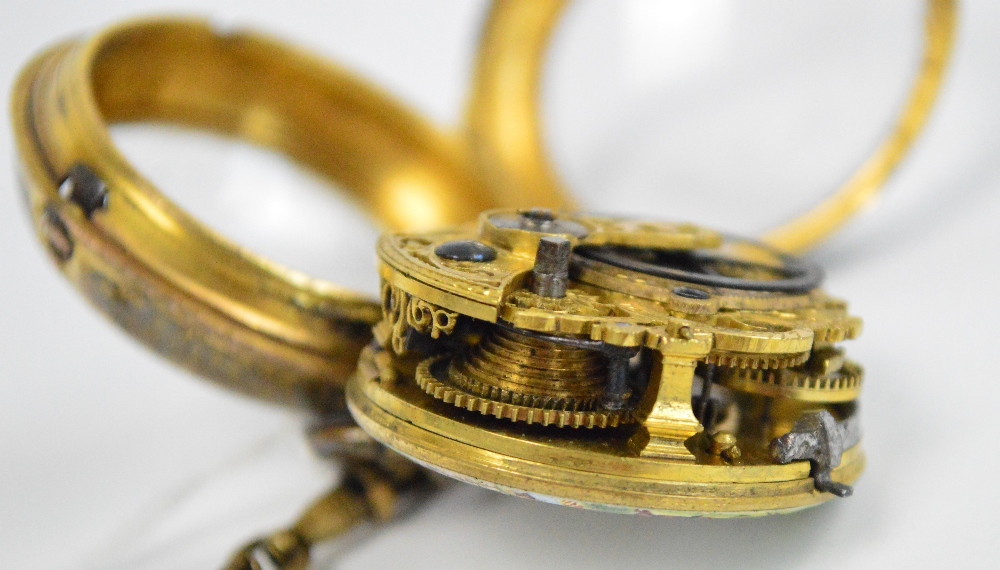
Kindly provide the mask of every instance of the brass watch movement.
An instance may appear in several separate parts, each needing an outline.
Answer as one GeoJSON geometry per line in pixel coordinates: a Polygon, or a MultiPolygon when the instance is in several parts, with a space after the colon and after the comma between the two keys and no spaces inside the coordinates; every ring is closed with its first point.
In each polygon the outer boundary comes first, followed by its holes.
{"type": "Polygon", "coordinates": [[[764,245],[694,226],[531,210],[492,210],[481,215],[478,226],[426,233],[393,233],[378,242],[382,318],[347,390],[349,410],[364,430],[388,447],[429,468],[473,484],[549,502],[608,511],[667,515],[742,516],[792,511],[848,494],[864,466],[856,404],[862,381],[862,367],[846,359],[839,343],[859,335],[862,321],[848,313],[846,303],[821,291],[822,272],[817,266],[764,245]]]}

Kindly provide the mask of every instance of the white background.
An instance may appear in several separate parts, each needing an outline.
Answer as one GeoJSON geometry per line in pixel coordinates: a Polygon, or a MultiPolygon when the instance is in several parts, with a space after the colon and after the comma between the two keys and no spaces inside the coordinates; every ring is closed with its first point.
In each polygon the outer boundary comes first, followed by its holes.
{"type": "MultiPolygon", "coordinates": [[[[848,351],[868,369],[863,404],[869,466],[853,497],[794,515],[731,521],[638,518],[569,510],[458,485],[415,515],[342,553],[341,568],[521,568],[530,566],[656,568],[988,568],[1000,557],[1000,495],[995,350],[1000,222],[1000,4],[984,1],[963,3],[958,44],[946,86],[928,129],[877,207],[812,256],[828,268],[828,290],[847,299],[866,322],[865,334],[848,351]]],[[[558,170],[587,208],[693,221],[752,235],[805,208],[836,187],[886,130],[919,58],[922,4],[915,1],[737,2],[733,0],[640,1],[580,2],[567,11],[550,52],[544,95],[547,135],[558,170]]],[[[310,457],[299,436],[302,417],[226,393],[165,363],[108,324],[63,281],[33,240],[14,181],[9,120],[0,118],[0,536],[0,564],[13,568],[216,568],[241,540],[282,524],[332,480],[332,469],[310,457]]],[[[95,2],[0,0],[0,92],[9,93],[14,74],[33,52],[58,39],[136,15],[164,13],[205,14],[224,25],[251,25],[317,51],[365,75],[444,127],[455,127],[461,116],[476,35],[486,5],[481,1],[318,1],[130,0],[95,2]]],[[[376,232],[358,212],[325,194],[319,182],[271,155],[217,138],[162,128],[122,127],[114,132],[125,151],[167,194],[225,235],[291,266],[370,292],[375,288],[372,247],[376,232]]]]}

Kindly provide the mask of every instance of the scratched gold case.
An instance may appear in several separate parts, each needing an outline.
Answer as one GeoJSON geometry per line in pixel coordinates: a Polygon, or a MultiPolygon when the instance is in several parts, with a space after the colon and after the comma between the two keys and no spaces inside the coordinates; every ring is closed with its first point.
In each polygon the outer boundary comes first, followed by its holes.
{"type": "Polygon", "coordinates": [[[511,0],[493,3],[483,29],[464,124],[457,134],[429,123],[371,85],[320,58],[251,31],[216,30],[204,21],[172,18],[133,21],[52,46],[27,63],[14,86],[11,107],[19,180],[37,236],[61,271],[101,312],[165,357],[239,392],[314,413],[308,436],[316,452],[344,465],[344,477],[288,527],[251,541],[233,555],[229,569],[306,568],[313,545],[342,535],[362,521],[386,522],[422,499],[438,480],[419,465],[477,485],[545,501],[615,512],[726,517],[788,512],[848,494],[864,467],[857,403],[864,372],[839,346],[862,330],[843,302],[821,291],[821,270],[789,254],[809,251],[870,203],[910,148],[933,107],[955,37],[955,0],[927,0],[923,59],[911,90],[886,138],[838,190],[806,213],[762,236],[765,245],[690,225],[610,218],[527,207],[575,208],[546,159],[537,105],[546,45],[565,4],[562,0],[511,0]],[[381,298],[377,300],[286,269],[226,241],[169,201],[117,149],[107,127],[120,122],[164,122],[208,130],[276,150],[337,183],[389,232],[378,243],[381,298]],[[461,226],[489,207],[476,225],[461,226]]]}

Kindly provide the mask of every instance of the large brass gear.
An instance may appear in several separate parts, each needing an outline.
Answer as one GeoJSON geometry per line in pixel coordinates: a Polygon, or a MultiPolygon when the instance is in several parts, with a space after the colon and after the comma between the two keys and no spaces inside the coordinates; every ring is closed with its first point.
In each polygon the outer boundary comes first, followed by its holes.
{"type": "Polygon", "coordinates": [[[581,428],[599,428],[614,427],[633,421],[632,413],[625,411],[562,409],[540,407],[529,403],[525,405],[501,401],[501,398],[493,398],[470,393],[438,380],[433,371],[434,366],[442,362],[444,357],[438,356],[424,360],[417,367],[415,376],[417,384],[423,391],[437,399],[465,410],[512,421],[547,426],[581,428]]]}

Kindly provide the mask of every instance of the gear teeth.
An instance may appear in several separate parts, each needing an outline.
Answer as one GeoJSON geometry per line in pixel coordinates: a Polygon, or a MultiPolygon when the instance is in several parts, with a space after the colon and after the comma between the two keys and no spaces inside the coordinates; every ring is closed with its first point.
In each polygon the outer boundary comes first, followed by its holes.
{"type": "Polygon", "coordinates": [[[860,334],[862,327],[861,320],[856,318],[848,318],[843,321],[823,327],[814,328],[814,342],[819,343],[828,343],[832,344],[854,339],[860,334]]]}
{"type": "Polygon", "coordinates": [[[720,373],[717,382],[734,390],[774,397],[782,397],[804,401],[833,403],[855,400],[859,395],[863,379],[863,370],[858,364],[848,361],[838,371],[825,375],[819,375],[802,368],[789,368],[777,370],[757,370],[735,369],[720,373]]]}
{"type": "Polygon", "coordinates": [[[766,354],[738,353],[718,351],[713,351],[706,357],[706,363],[731,368],[761,370],[788,368],[801,365],[808,360],[810,353],[806,352],[793,354],[766,354]]]}
{"type": "Polygon", "coordinates": [[[447,357],[438,355],[424,360],[418,365],[415,376],[417,385],[426,393],[436,399],[465,410],[512,421],[548,426],[582,428],[606,428],[633,423],[636,417],[629,411],[617,411],[601,410],[583,411],[568,409],[545,409],[495,400],[473,394],[446,384],[436,379],[432,373],[432,367],[447,357]]]}

